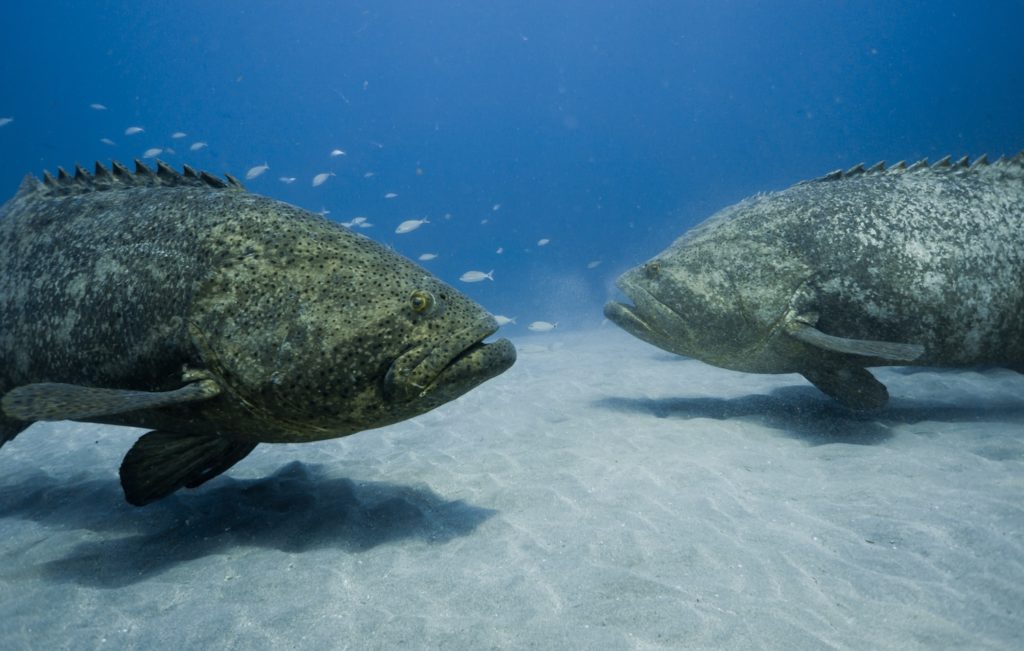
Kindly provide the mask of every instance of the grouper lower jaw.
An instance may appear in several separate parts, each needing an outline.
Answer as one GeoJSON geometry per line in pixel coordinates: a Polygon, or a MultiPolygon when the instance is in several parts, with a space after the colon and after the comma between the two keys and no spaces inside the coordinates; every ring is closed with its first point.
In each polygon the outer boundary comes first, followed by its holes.
{"type": "Polygon", "coordinates": [[[508,370],[516,361],[516,351],[513,345],[508,339],[503,338],[491,343],[478,342],[464,351],[453,360],[424,388],[418,397],[428,399],[434,402],[445,402],[465,393],[480,384],[508,370]]]}
{"type": "Polygon", "coordinates": [[[647,341],[652,330],[648,324],[642,320],[636,312],[634,306],[614,301],[610,301],[604,305],[604,316],[618,326],[632,335],[643,340],[647,341]]]}
{"type": "Polygon", "coordinates": [[[489,344],[482,342],[496,331],[498,327],[492,318],[465,329],[454,333],[447,343],[429,348],[414,346],[404,352],[393,361],[383,381],[383,397],[391,403],[406,403],[425,398],[429,393],[437,404],[453,398],[508,369],[514,363],[516,356],[514,346],[505,338],[489,344]],[[439,402],[435,399],[446,396],[439,402]]]}

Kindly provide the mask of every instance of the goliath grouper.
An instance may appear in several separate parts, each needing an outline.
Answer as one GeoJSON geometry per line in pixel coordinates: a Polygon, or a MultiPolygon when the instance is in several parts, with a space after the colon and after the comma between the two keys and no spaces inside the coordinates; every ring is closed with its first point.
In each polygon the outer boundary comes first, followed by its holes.
{"type": "Polygon", "coordinates": [[[760,195],[726,208],[696,227],[650,261],[623,274],[617,284],[634,304],[608,303],[605,316],[630,333],[660,348],[725,368],[754,373],[800,373],[822,391],[852,409],[878,409],[888,401],[888,391],[865,367],[888,365],[968,366],[1001,365],[1021,370],[1024,365],[1024,152],[990,164],[984,156],[970,166],[966,157],[954,162],[948,157],[934,164],[857,166],[771,194],[760,195]]]}
{"type": "Polygon", "coordinates": [[[185,486],[194,487],[225,471],[262,442],[302,442],[338,437],[410,418],[451,400],[511,367],[516,356],[509,341],[482,342],[498,328],[493,317],[473,301],[401,256],[324,218],[278,201],[248,193],[233,176],[225,180],[185,167],[182,174],[159,162],[154,171],[137,162],[135,174],[116,162],[110,170],[97,163],[94,175],[77,166],[75,174],[26,178],[15,196],[0,211],[0,445],[35,421],[67,419],[150,428],[127,453],[119,473],[128,502],[141,506],[185,486]]]}

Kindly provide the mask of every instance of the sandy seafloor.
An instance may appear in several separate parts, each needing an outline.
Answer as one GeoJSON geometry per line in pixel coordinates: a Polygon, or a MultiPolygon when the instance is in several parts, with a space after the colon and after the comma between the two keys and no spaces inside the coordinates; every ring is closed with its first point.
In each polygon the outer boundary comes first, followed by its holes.
{"type": "Polygon", "coordinates": [[[436,648],[1022,649],[1024,637],[1024,378],[1010,371],[878,370],[893,398],[886,411],[864,417],[836,407],[799,377],[736,374],[663,353],[609,326],[587,333],[555,332],[515,339],[521,353],[516,367],[453,403],[396,426],[317,444],[263,446],[222,477],[139,510],[124,503],[115,472],[138,431],[74,423],[38,424],[0,450],[0,646],[4,649],[349,649],[436,648]]]}

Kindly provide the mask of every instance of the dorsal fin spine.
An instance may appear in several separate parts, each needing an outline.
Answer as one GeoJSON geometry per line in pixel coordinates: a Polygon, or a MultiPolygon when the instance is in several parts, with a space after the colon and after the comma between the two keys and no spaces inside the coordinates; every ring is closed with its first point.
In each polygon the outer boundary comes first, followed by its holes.
{"type": "Polygon", "coordinates": [[[802,183],[837,181],[854,177],[865,174],[870,175],[882,173],[891,174],[918,173],[929,171],[937,173],[966,173],[980,167],[996,165],[1024,165],[1024,149],[1011,157],[1002,156],[994,162],[990,162],[987,155],[983,154],[972,161],[966,155],[954,161],[951,155],[947,155],[930,165],[927,157],[908,165],[903,159],[886,168],[885,161],[880,161],[866,168],[864,163],[857,164],[845,170],[840,169],[832,171],[822,176],[802,183]]]}
{"type": "Polygon", "coordinates": [[[109,169],[99,162],[95,162],[95,171],[91,173],[79,164],[75,164],[73,176],[63,168],[58,166],[56,177],[44,169],[41,181],[32,176],[32,182],[24,181],[19,189],[19,195],[40,193],[50,196],[62,196],[97,191],[135,187],[170,187],[185,186],[204,187],[213,189],[244,190],[243,184],[235,177],[229,174],[225,175],[226,181],[207,172],[198,172],[192,167],[185,165],[180,173],[163,161],[157,159],[155,170],[138,160],[134,160],[134,173],[119,161],[111,161],[109,169]]]}

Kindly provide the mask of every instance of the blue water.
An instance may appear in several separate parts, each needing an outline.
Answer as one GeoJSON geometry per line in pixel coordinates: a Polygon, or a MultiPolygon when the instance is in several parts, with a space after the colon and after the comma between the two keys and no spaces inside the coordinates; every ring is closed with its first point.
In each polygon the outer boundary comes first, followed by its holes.
{"type": "Polygon", "coordinates": [[[361,231],[407,255],[440,254],[426,266],[497,313],[570,325],[595,325],[617,273],[660,250],[684,230],[729,202],[863,161],[1012,153],[1024,146],[1024,38],[1024,2],[706,2],[576,0],[557,2],[25,2],[4,8],[0,37],[0,116],[15,119],[0,129],[0,195],[11,196],[24,173],[114,158],[130,162],[151,147],[174,148],[160,159],[238,176],[266,161],[271,169],[246,187],[346,222],[360,214],[375,226],[361,231]],[[467,286],[457,280],[465,270],[494,270],[494,281],[467,286]],[[431,222],[413,233],[396,235],[393,228],[404,219],[425,218],[431,222]],[[324,185],[311,187],[314,174],[335,172],[324,185]],[[188,150],[195,140],[210,143],[203,151],[188,150]],[[125,136],[128,126],[144,127],[142,134],[125,136]]]}
{"type": "Polygon", "coordinates": [[[886,369],[894,404],[877,418],[841,413],[800,378],[734,374],[664,354],[611,327],[599,334],[570,331],[598,325],[617,274],[657,253],[688,228],[731,202],[859,163],[1017,153],[1024,145],[1024,2],[667,0],[117,1],[19,1],[0,7],[0,118],[14,118],[0,127],[0,202],[13,194],[24,174],[114,159],[127,163],[158,147],[161,160],[243,178],[252,166],[270,164],[247,188],[347,222],[360,215],[374,225],[361,232],[412,258],[437,253],[425,266],[496,313],[518,319],[506,329],[519,345],[531,320],[557,322],[559,332],[528,339],[513,370],[420,419],[317,446],[263,446],[224,476],[140,510],[122,503],[115,469],[134,436],[124,430],[76,424],[38,425],[4,447],[0,496],[0,648],[951,648],[1021,649],[1021,377],[999,371],[913,374],[886,369]],[[467,270],[494,271],[494,282],[462,283],[467,270]],[[394,233],[399,222],[429,220],[410,234],[394,233]],[[335,174],[317,188],[310,181],[323,171],[335,174]]]}

